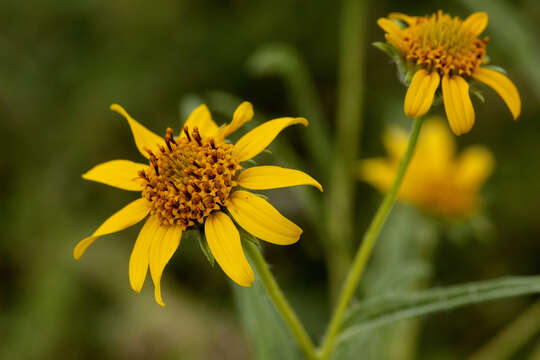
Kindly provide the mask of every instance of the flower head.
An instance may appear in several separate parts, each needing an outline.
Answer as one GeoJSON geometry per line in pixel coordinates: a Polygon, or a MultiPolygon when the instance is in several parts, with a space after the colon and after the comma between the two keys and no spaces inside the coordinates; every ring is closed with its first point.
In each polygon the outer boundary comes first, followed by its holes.
{"type": "Polygon", "coordinates": [[[132,288],[137,292],[141,290],[149,267],[154,284],[156,302],[163,306],[160,283],[163,270],[179,246],[183,231],[193,227],[203,230],[211,252],[225,273],[240,286],[250,286],[254,279],[254,274],[243,252],[239,233],[232,219],[245,230],[256,237],[275,244],[284,245],[295,243],[303,232],[300,228],[282,215],[266,200],[240,188],[260,190],[300,185],[312,185],[322,191],[321,185],[311,177],[301,171],[274,166],[256,166],[243,170],[241,164],[263,151],[284,128],[294,124],[308,125],[307,119],[286,117],[272,120],[257,127],[242,137],[233,145],[226,142],[225,138],[253,118],[253,109],[250,103],[244,102],[236,110],[230,123],[220,128],[215,124],[207,107],[203,104],[193,111],[176,138],[172,129],[168,128],[163,139],[136,121],[119,105],[112,105],[110,109],[120,114],[128,121],[133,134],[136,146],[144,157],[148,158],[148,165],[124,160],[114,160],[98,165],[83,175],[85,179],[99,182],[122,189],[141,192],[141,196],[110,217],[90,236],[79,242],[74,250],[74,259],[79,259],[91,243],[101,236],[122,230],[139,222],[148,216],[136,240],[129,262],[129,277],[132,288]]]}
{"type": "Polygon", "coordinates": [[[513,83],[504,75],[498,71],[481,66],[487,64],[486,49],[488,38],[478,38],[488,24],[488,15],[483,12],[474,13],[463,21],[440,11],[430,16],[415,17],[397,13],[390,14],[388,18],[380,18],[377,23],[386,33],[387,42],[397,51],[399,57],[411,71],[412,77],[405,99],[404,110],[407,116],[414,118],[424,115],[430,108],[440,84],[446,113],[452,131],[457,135],[468,133],[474,124],[475,115],[469,92],[469,80],[475,79],[493,88],[504,100],[515,120],[519,117],[521,110],[521,102],[519,94],[513,83]]]}
{"type": "MultiPolygon", "coordinates": [[[[481,187],[492,172],[494,161],[490,151],[480,146],[471,146],[456,157],[455,143],[454,139],[441,120],[431,119],[426,121],[418,142],[416,150],[405,176],[398,195],[401,200],[412,204],[432,214],[449,220],[466,218],[474,213],[479,207],[481,203],[479,194],[481,187]]],[[[401,158],[405,152],[408,137],[405,131],[398,128],[392,128],[387,130],[384,136],[384,144],[388,153],[388,158],[367,159],[360,162],[359,169],[359,177],[383,192],[389,189],[395,176],[401,158]]]]}

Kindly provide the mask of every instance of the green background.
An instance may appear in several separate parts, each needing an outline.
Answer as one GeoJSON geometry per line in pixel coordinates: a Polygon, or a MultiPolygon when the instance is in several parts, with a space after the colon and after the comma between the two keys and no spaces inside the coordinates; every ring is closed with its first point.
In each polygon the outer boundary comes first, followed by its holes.
{"type": "MultiPolygon", "coordinates": [[[[141,161],[125,121],[108,110],[110,103],[119,103],[147,127],[162,135],[168,125],[178,130],[188,110],[203,100],[216,112],[216,121],[221,124],[230,117],[231,106],[240,103],[227,95],[252,102],[259,119],[286,116],[306,116],[331,137],[335,128],[339,63],[340,5],[332,1],[158,1],[1,1],[0,6],[0,215],[0,359],[236,359],[263,358],[247,337],[238,318],[231,284],[218,267],[211,268],[195,241],[184,241],[163,275],[164,309],[154,303],[150,278],[140,296],[130,290],[127,273],[130,250],[140,226],[97,240],[78,263],[71,256],[75,244],[136,195],[82,180],[80,175],[99,162],[122,158],[141,161]],[[295,95],[287,80],[257,67],[266,57],[259,49],[269,44],[287,44],[304,64],[315,86],[295,95]],[[314,90],[317,101],[316,120],[301,111],[302,94],[314,90]]],[[[366,29],[363,131],[359,136],[360,158],[382,155],[381,132],[388,123],[410,124],[401,111],[405,91],[386,56],[369,44],[384,38],[375,21],[393,10],[419,16],[441,9],[463,18],[480,8],[490,14],[488,50],[492,63],[504,67],[520,91],[523,103],[522,116],[515,123],[497,94],[486,88],[486,103],[474,102],[478,121],[471,132],[457,139],[460,148],[481,143],[494,151],[497,168],[483,190],[486,205],[483,216],[468,224],[436,225],[406,206],[399,206],[389,222],[404,229],[396,234],[385,232],[376,256],[382,261],[398,248],[405,252],[415,246],[414,230],[436,227],[435,241],[422,269],[413,276],[423,287],[489,279],[506,275],[532,275],[540,272],[540,122],[540,26],[540,4],[535,0],[507,1],[370,1],[363,17],[366,29]]],[[[289,247],[265,246],[265,258],[315,340],[320,338],[329,314],[324,238],[295,189],[268,191],[273,204],[306,231],[298,244],[289,247]]],[[[424,318],[418,334],[416,352],[399,351],[401,358],[436,359],[461,359],[475,352],[535,300],[531,296],[477,305],[424,318]]],[[[309,149],[298,139],[304,129],[290,128],[280,135],[281,143],[289,143],[299,156],[300,167],[325,183],[332,168],[332,157],[316,170],[309,149]]],[[[359,239],[381,199],[379,194],[365,183],[357,183],[355,239],[359,239]]],[[[528,358],[540,341],[540,332],[534,334],[514,355],[515,359],[528,358]]],[[[257,159],[266,164],[280,164],[285,155],[279,146],[257,159]]],[[[363,292],[376,291],[376,274],[364,281],[363,292]]],[[[402,271],[398,262],[392,262],[384,269],[402,271]]],[[[309,194],[321,201],[325,197],[308,188],[309,194]]],[[[432,110],[442,115],[441,106],[432,110]]]]}

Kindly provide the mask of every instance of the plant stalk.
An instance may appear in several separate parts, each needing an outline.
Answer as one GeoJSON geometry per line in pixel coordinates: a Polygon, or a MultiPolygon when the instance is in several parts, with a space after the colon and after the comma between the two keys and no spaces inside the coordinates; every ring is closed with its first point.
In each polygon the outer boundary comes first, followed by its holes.
{"type": "Polygon", "coordinates": [[[334,313],[329,324],[326,335],[320,348],[320,359],[324,360],[328,359],[331,353],[347,307],[356,289],[374,247],[375,243],[386,220],[395,202],[401,184],[414,152],[423,121],[423,117],[415,119],[413,127],[408,143],[406,151],[400,162],[395,178],[391,187],[387,193],[364,236],[362,243],[357,252],[344,284],[341,290],[334,313]]]}
{"type": "Polygon", "coordinates": [[[363,119],[365,59],[366,16],[367,0],[343,0],[341,6],[338,92],[336,120],[336,135],[334,140],[332,164],[326,202],[327,233],[326,250],[327,255],[331,304],[334,304],[352,260],[355,220],[354,215],[355,183],[354,164],[358,157],[358,151],[362,137],[363,119]]]}
{"type": "Polygon", "coordinates": [[[245,244],[245,248],[260,278],[267,293],[271,299],[275,307],[289,328],[299,347],[308,360],[317,360],[314,345],[298,317],[286,299],[275,279],[271,273],[263,257],[258,248],[254,243],[247,241],[245,244]]]}

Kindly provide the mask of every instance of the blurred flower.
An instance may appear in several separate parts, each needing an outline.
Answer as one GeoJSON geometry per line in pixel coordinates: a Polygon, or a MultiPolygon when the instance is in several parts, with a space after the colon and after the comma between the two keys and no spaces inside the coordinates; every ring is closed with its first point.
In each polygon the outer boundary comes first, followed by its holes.
{"type": "Polygon", "coordinates": [[[294,124],[308,125],[307,119],[286,117],[272,120],[262,124],[243,136],[233,145],[225,142],[225,138],[254,117],[251,103],[244,102],[236,110],[230,123],[220,128],[215,124],[207,107],[202,105],[195,109],[187,119],[179,136],[175,138],[172,129],[168,128],[164,139],[137,123],[120,105],[112,105],[110,109],[124,116],[131,128],[137,148],[149,161],[149,165],[123,160],[114,160],[98,165],[83,175],[84,179],[95,181],[126,190],[141,191],[141,198],[132,202],[106,220],[92,235],[80,241],[74,250],[74,259],[79,259],[90,244],[100,236],[120,231],[139,222],[150,214],[136,240],[129,262],[129,277],[132,288],[137,292],[141,290],[149,267],[154,284],[156,302],[163,306],[160,287],[162,272],[179,245],[183,232],[190,227],[204,227],[204,233],[213,256],[227,275],[240,286],[250,286],[254,279],[254,274],[243,252],[239,232],[228,214],[244,229],[256,237],[275,244],[284,245],[295,243],[303,232],[300,228],[282,215],[264,199],[254,194],[237,188],[260,190],[300,185],[312,185],[322,191],[321,185],[308,175],[300,171],[274,166],[256,166],[242,171],[241,163],[252,158],[264,150],[284,128],[294,124]]]}
{"type": "Polygon", "coordinates": [[[474,13],[463,21],[456,17],[452,17],[440,11],[430,16],[415,17],[397,13],[390,14],[388,18],[380,18],[377,23],[386,33],[386,39],[403,63],[402,68],[409,69],[405,79],[410,84],[405,98],[404,111],[407,116],[416,118],[428,113],[442,79],[442,96],[447,117],[453,132],[457,135],[467,133],[473,126],[475,119],[474,109],[469,94],[469,80],[475,79],[493,88],[506,103],[515,120],[519,117],[521,110],[521,100],[515,85],[501,72],[479,65],[487,63],[486,48],[488,38],[481,39],[477,38],[487,26],[488,16],[483,12],[474,13]]]}
{"type": "MultiPolygon", "coordinates": [[[[432,119],[426,121],[418,142],[415,154],[407,171],[398,195],[401,200],[408,202],[432,214],[449,220],[465,218],[473,214],[480,204],[479,194],[481,187],[492,172],[494,163],[493,157],[490,151],[480,146],[471,146],[456,157],[455,141],[450,132],[442,120],[432,119]]],[[[383,138],[385,147],[388,153],[388,158],[375,158],[360,161],[359,170],[359,175],[361,179],[369,183],[382,192],[386,192],[390,187],[394,178],[401,158],[405,152],[408,138],[407,133],[398,128],[390,128],[385,133],[383,138]]]]}

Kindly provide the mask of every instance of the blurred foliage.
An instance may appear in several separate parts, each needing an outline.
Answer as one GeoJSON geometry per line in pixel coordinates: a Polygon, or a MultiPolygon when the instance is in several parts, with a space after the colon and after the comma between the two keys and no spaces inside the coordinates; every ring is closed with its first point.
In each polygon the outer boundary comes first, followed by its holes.
{"type": "MultiPolygon", "coordinates": [[[[329,178],[332,161],[324,140],[317,140],[318,131],[334,133],[338,59],[339,9],[334,2],[274,1],[164,1],[160,2],[35,0],[28,2],[3,0],[0,5],[0,79],[0,124],[2,159],[0,163],[0,205],[2,232],[0,239],[0,359],[248,359],[255,353],[235,316],[232,292],[220,268],[209,266],[196,241],[184,241],[164,274],[165,309],[154,304],[148,283],[141,296],[130,291],[127,273],[129,253],[139,227],[99,239],[78,263],[71,258],[72,247],[118,208],[133,199],[133,195],[81,180],[80,174],[99,162],[116,158],[139,159],[126,124],[107,110],[116,101],[152,130],[162,134],[167,126],[179,127],[179,103],[192,108],[200,98],[206,101],[220,123],[225,122],[241,99],[253,102],[258,120],[285,115],[309,116],[315,129],[300,142],[298,129],[291,129],[258,161],[270,164],[293,164],[323,179],[329,178]],[[286,44],[279,59],[263,53],[267,44],[286,44]],[[284,73],[272,67],[285,58],[285,63],[296,66],[284,73]]],[[[539,27],[540,4],[533,0],[449,1],[433,0],[407,2],[389,0],[369,3],[366,14],[368,43],[383,40],[375,20],[391,11],[425,15],[440,8],[462,17],[481,7],[490,14],[488,51],[494,64],[504,67],[520,90],[524,104],[522,117],[515,124],[497,95],[483,87],[486,104],[476,103],[477,122],[471,134],[457,138],[460,146],[481,143],[493,149],[498,165],[485,190],[486,214],[493,228],[489,241],[474,241],[470,232],[462,232],[457,243],[451,232],[441,232],[427,265],[405,271],[390,259],[408,254],[402,233],[384,237],[362,294],[373,295],[386,283],[376,273],[378,260],[394,264],[390,271],[412,276],[429,275],[429,284],[440,286],[507,276],[539,274],[540,232],[540,161],[536,160],[540,154],[539,27]]],[[[301,242],[288,248],[265,245],[265,255],[280,283],[316,340],[322,335],[329,311],[320,203],[308,189],[268,191],[274,203],[305,230],[301,242]]],[[[457,359],[470,355],[525,309],[533,297],[519,297],[424,317],[418,329],[416,359],[457,359]]],[[[380,132],[389,123],[409,124],[402,114],[401,103],[405,91],[384,54],[367,45],[364,123],[361,157],[381,155],[380,132]]],[[[358,184],[356,198],[356,234],[362,233],[381,197],[365,184],[358,184]]],[[[235,298],[275,318],[257,287],[235,298]]],[[[536,335],[515,356],[516,360],[540,353],[536,335]]],[[[392,216],[403,216],[407,224],[411,213],[399,211],[392,216]]]]}

